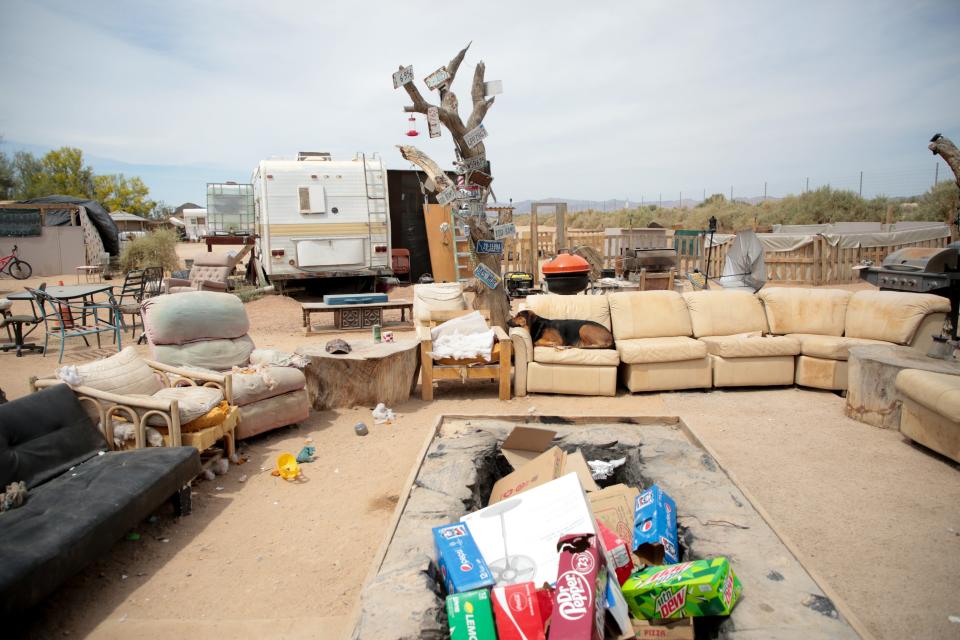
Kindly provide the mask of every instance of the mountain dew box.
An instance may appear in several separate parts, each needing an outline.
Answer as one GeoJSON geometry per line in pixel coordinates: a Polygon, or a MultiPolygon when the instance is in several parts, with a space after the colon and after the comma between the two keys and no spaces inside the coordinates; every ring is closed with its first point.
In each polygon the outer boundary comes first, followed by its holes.
{"type": "Polygon", "coordinates": [[[635,503],[633,549],[641,559],[652,565],[671,564],[679,561],[677,530],[676,507],[674,500],[655,484],[637,496],[635,503]]]}
{"type": "Polygon", "coordinates": [[[495,582],[491,572],[475,542],[466,523],[459,522],[438,527],[432,528],[437,556],[437,561],[448,595],[493,586],[495,582]]]}
{"type": "Polygon", "coordinates": [[[453,640],[497,640],[489,592],[486,588],[462,593],[458,593],[447,596],[446,601],[446,607],[449,626],[449,637],[453,640]]]}
{"type": "Polygon", "coordinates": [[[633,575],[621,588],[634,618],[654,620],[689,617],[728,615],[734,607],[742,591],[741,583],[731,568],[727,557],[714,558],[670,565],[650,567],[633,575]]]}

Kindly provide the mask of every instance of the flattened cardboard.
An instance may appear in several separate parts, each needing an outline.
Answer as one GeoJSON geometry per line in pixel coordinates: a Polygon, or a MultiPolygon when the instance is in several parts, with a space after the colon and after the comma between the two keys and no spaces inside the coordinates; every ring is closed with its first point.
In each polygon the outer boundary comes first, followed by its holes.
{"type": "Polygon", "coordinates": [[[525,427],[516,427],[505,440],[501,448],[503,454],[514,468],[513,472],[502,478],[494,484],[488,504],[491,505],[529,489],[539,486],[571,472],[576,473],[584,489],[589,492],[600,490],[593,479],[587,462],[579,450],[568,454],[558,447],[550,446],[556,432],[548,430],[525,427]]]}
{"type": "Polygon", "coordinates": [[[617,484],[589,494],[588,497],[593,515],[609,529],[627,542],[628,548],[633,549],[634,509],[635,502],[640,493],[639,489],[622,484],[617,484]]]}

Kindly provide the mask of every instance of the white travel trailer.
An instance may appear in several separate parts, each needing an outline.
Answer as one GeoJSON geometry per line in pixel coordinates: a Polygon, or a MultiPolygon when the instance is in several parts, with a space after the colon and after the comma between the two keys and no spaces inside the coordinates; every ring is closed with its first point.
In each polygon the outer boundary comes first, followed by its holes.
{"type": "Polygon", "coordinates": [[[391,275],[391,250],[386,168],[378,155],[357,154],[351,161],[334,161],[328,153],[300,152],[296,160],[262,160],[252,174],[257,244],[262,265],[271,282],[319,278],[342,277],[358,279],[358,287],[368,286],[376,276],[391,275]]]}
{"type": "Polygon", "coordinates": [[[187,208],[182,210],[185,232],[189,241],[198,241],[208,234],[207,214],[207,210],[203,208],[187,208]]]}

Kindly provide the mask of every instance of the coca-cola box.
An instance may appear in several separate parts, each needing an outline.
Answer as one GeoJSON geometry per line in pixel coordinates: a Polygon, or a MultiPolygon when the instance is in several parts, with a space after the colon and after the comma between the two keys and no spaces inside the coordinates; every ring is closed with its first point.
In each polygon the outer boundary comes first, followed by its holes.
{"type": "Polygon", "coordinates": [[[537,591],[533,582],[526,582],[518,584],[492,588],[492,600],[497,632],[498,640],[545,640],[544,622],[541,614],[537,591]]]}
{"type": "Polygon", "coordinates": [[[574,534],[562,536],[557,544],[559,563],[554,595],[554,609],[551,621],[550,637],[568,640],[604,640],[604,596],[607,583],[607,563],[595,534],[574,534]]]}

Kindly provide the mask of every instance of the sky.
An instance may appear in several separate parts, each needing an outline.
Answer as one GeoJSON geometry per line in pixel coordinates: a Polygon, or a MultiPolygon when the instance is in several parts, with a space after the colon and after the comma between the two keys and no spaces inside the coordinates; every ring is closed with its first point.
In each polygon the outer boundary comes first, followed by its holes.
{"type": "MultiPolygon", "coordinates": [[[[378,152],[391,168],[408,168],[395,146],[413,142],[443,165],[453,161],[450,136],[430,140],[421,116],[419,138],[406,138],[405,91],[393,89],[391,75],[400,65],[412,65],[423,93],[422,79],[472,41],[454,87],[465,119],[474,64],[485,61],[487,80],[502,80],[504,89],[484,121],[490,135],[485,142],[494,172],[494,192],[500,201],[544,198],[657,200],[733,191],[738,196],[781,195],[824,184],[857,190],[862,170],[864,195],[907,195],[924,191],[933,183],[936,160],[925,147],[933,132],[960,140],[960,48],[960,2],[680,2],[496,2],[476,4],[379,1],[114,1],[0,0],[0,56],[4,99],[0,103],[0,151],[41,151],[67,145],[81,148],[97,172],[142,175],[154,196],[171,204],[204,201],[206,182],[247,180],[259,159],[295,156],[298,150],[330,151],[336,159],[349,159],[357,152],[378,152]],[[440,9],[463,6],[457,14],[440,9]]],[[[939,179],[950,174],[941,164],[939,179]]]]}

